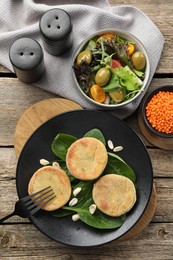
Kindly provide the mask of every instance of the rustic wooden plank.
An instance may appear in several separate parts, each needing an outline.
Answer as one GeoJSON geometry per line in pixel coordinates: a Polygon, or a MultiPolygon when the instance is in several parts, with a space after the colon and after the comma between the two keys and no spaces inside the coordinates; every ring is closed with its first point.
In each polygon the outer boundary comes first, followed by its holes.
{"type": "Polygon", "coordinates": [[[118,242],[114,241],[103,246],[94,248],[78,248],[64,245],[57,242],[53,241],[46,237],[38,231],[36,229],[33,225],[5,225],[1,226],[0,235],[0,253],[1,259],[11,259],[10,256],[17,260],[20,259],[41,259],[64,259],[62,260],[71,259],[79,260],[96,259],[104,260],[111,259],[132,259],[152,259],[172,259],[173,251],[173,223],[161,223],[159,224],[151,223],[141,234],[129,241],[118,242]]]}
{"type": "MultiPolygon", "coordinates": [[[[13,145],[13,137],[15,129],[17,122],[24,111],[33,104],[41,100],[48,98],[57,97],[55,94],[50,93],[32,85],[26,84],[21,82],[17,79],[9,78],[0,78],[0,112],[1,110],[0,119],[0,146],[13,145]]],[[[130,117],[126,120],[129,124],[142,138],[147,145],[150,145],[142,135],[139,129],[136,118],[138,114],[133,114],[135,115],[130,117]]],[[[172,83],[172,79],[168,78],[154,78],[149,89],[149,90],[153,87],[163,84],[167,84],[172,83]]]]}
{"type": "Polygon", "coordinates": [[[17,122],[25,109],[26,109],[33,104],[41,100],[57,96],[32,85],[23,83],[17,79],[15,78],[0,78],[0,109],[1,113],[0,118],[0,145],[13,145],[13,137],[15,129],[17,122]]]}
{"type": "Polygon", "coordinates": [[[2,65],[0,65],[0,73],[11,73],[7,68],[2,65]]]}
{"type": "Polygon", "coordinates": [[[153,168],[154,176],[157,177],[173,177],[173,151],[168,151],[160,149],[148,149],[149,155],[150,156],[153,168]]]}
{"type": "Polygon", "coordinates": [[[154,180],[156,186],[157,198],[157,202],[156,211],[153,220],[155,222],[168,222],[166,221],[173,223],[173,219],[171,216],[173,212],[173,203],[171,202],[173,197],[173,179],[166,179],[162,178],[158,179],[158,178],[154,180]]]}
{"type": "MultiPolygon", "coordinates": [[[[16,175],[17,157],[14,148],[0,148],[0,166],[1,164],[0,171],[0,206],[1,204],[0,213],[0,218],[6,215],[7,215],[13,211],[15,203],[18,199],[18,197],[16,189],[16,175]]],[[[21,218],[17,216],[9,220],[12,222],[21,222],[19,221],[25,222],[29,222],[29,220],[27,219],[22,219],[21,221],[21,218]]]]}
{"type": "Polygon", "coordinates": [[[6,180],[6,181],[15,179],[16,175],[16,171],[17,157],[14,148],[0,148],[0,166],[1,164],[0,171],[0,182],[6,180]]]}

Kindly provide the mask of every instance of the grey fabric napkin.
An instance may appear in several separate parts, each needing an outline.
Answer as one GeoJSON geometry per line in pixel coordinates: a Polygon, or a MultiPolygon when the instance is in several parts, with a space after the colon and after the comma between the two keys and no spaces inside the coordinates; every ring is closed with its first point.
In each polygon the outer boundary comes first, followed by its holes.
{"type": "MultiPolygon", "coordinates": [[[[123,5],[119,6],[111,7],[106,0],[90,0],[86,1],[78,0],[62,0],[58,1],[54,0],[29,0],[11,1],[1,0],[0,17],[1,22],[0,31],[0,63],[12,71],[13,69],[9,59],[9,48],[16,39],[23,37],[30,37],[38,41],[43,46],[39,29],[39,21],[42,15],[48,10],[54,8],[61,8],[68,12],[71,17],[73,26],[73,46],[67,53],[62,56],[58,57],[53,56],[44,51],[44,57],[46,70],[41,80],[34,84],[36,86],[59,95],[62,97],[75,101],[85,108],[90,108],[99,109],[86,101],[79,92],[74,83],[72,73],[72,61],[78,45],[87,37],[98,30],[110,28],[114,28],[128,31],[137,37],[144,45],[148,53],[151,64],[151,70],[150,81],[151,81],[159,61],[162,51],[164,43],[164,39],[160,31],[154,24],[145,14],[135,7],[123,5]]],[[[132,114],[136,109],[138,107],[142,97],[140,97],[134,102],[119,109],[117,109],[111,112],[116,116],[123,119],[132,114]]]]}

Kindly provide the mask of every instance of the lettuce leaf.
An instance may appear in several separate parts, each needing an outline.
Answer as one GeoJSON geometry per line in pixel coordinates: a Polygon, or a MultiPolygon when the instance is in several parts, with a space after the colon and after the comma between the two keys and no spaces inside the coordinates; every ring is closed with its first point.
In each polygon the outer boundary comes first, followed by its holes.
{"type": "Polygon", "coordinates": [[[136,76],[128,66],[124,66],[126,67],[119,67],[113,70],[113,73],[116,74],[119,78],[120,84],[128,90],[126,91],[134,91],[140,89],[140,88],[143,84],[142,80],[136,76]]]}

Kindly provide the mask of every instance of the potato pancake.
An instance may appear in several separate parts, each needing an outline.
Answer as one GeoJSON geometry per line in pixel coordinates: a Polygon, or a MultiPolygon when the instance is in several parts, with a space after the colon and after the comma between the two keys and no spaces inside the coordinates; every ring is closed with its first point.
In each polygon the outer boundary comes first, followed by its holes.
{"type": "Polygon", "coordinates": [[[94,184],[93,191],[92,193],[93,199],[99,210],[108,215],[113,217],[117,217],[122,215],[128,212],[134,205],[136,201],[136,190],[134,185],[132,181],[126,177],[120,175],[114,174],[107,174],[101,177],[100,177],[98,181],[94,184]]]}
{"type": "Polygon", "coordinates": [[[50,166],[45,166],[36,171],[30,180],[28,187],[28,192],[30,195],[49,186],[52,188],[56,196],[56,198],[55,198],[46,204],[43,208],[44,210],[51,211],[55,210],[60,208],[66,204],[70,198],[71,194],[71,184],[69,178],[65,172],[61,169],[56,167],[50,166]]]}
{"type": "Polygon", "coordinates": [[[107,151],[103,143],[95,138],[89,137],[84,137],[74,142],[69,148],[66,157],[66,161],[67,167],[71,174],[76,178],[82,180],[93,180],[97,178],[101,175],[105,168],[107,163],[108,158],[107,151]]]}

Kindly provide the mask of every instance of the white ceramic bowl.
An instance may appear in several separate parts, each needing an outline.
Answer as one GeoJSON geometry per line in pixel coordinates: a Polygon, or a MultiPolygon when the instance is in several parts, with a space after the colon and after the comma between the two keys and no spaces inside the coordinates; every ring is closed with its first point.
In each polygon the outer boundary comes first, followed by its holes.
{"type": "Polygon", "coordinates": [[[145,57],[146,61],[146,64],[144,72],[145,73],[145,77],[143,81],[143,85],[141,87],[140,91],[134,96],[132,98],[122,102],[121,103],[111,104],[100,103],[96,101],[86,94],[82,89],[78,82],[75,72],[73,72],[74,76],[74,80],[76,85],[78,89],[85,98],[91,103],[97,106],[102,109],[114,109],[119,108],[128,104],[138,98],[146,87],[149,79],[150,73],[150,64],[149,60],[148,55],[144,46],[143,45],[136,37],[129,33],[125,31],[113,29],[108,29],[104,30],[98,31],[97,32],[93,34],[88,37],[81,43],[76,52],[74,57],[73,64],[73,66],[79,53],[84,50],[85,47],[89,40],[94,38],[96,36],[100,36],[107,33],[112,33],[120,37],[127,39],[132,42],[135,43],[135,51],[139,51],[143,53],[145,57]]]}

